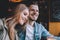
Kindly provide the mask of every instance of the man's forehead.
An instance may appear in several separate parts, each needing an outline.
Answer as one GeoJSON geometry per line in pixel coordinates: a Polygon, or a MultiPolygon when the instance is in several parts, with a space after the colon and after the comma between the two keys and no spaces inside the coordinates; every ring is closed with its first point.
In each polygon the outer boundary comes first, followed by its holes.
{"type": "Polygon", "coordinates": [[[30,8],[37,9],[38,9],[38,5],[30,5],[30,8]]]}

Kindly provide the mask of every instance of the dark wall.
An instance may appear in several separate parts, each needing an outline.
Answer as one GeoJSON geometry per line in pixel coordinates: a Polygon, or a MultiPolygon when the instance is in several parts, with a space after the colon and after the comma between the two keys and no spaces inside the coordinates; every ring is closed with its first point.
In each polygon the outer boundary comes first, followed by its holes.
{"type": "Polygon", "coordinates": [[[8,7],[8,0],[0,0],[0,17],[2,17],[6,16],[8,12],[7,13],[8,7]]]}
{"type": "Polygon", "coordinates": [[[50,19],[51,22],[60,22],[60,0],[51,0],[50,4],[51,3],[50,9],[51,7],[50,19]]]}

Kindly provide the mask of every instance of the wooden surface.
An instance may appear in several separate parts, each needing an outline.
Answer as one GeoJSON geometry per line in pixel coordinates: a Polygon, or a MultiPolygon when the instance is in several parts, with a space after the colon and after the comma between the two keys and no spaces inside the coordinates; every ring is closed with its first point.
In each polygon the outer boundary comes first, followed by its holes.
{"type": "Polygon", "coordinates": [[[49,32],[54,35],[58,35],[60,32],[60,22],[49,22],[49,32]]]}

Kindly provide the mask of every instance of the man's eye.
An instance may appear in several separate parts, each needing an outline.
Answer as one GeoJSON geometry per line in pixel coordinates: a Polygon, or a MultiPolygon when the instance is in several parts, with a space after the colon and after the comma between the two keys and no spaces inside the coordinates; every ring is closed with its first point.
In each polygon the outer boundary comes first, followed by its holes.
{"type": "Polygon", "coordinates": [[[39,10],[36,10],[36,12],[39,12],[39,10]]]}
{"type": "Polygon", "coordinates": [[[29,10],[32,11],[34,11],[34,9],[29,10]]]}

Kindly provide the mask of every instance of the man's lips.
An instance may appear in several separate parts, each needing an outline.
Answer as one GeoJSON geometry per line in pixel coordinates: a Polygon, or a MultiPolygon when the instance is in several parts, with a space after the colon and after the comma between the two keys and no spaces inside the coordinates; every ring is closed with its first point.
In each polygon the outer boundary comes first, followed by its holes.
{"type": "Polygon", "coordinates": [[[34,13],[36,14],[31,14],[32,16],[36,15],[34,16],[38,16],[38,14],[34,13]]]}
{"type": "Polygon", "coordinates": [[[39,15],[35,14],[35,15],[32,14],[33,17],[37,17],[39,15]]]}

